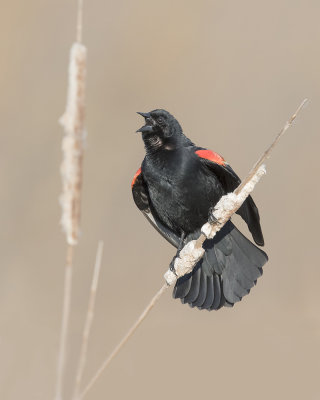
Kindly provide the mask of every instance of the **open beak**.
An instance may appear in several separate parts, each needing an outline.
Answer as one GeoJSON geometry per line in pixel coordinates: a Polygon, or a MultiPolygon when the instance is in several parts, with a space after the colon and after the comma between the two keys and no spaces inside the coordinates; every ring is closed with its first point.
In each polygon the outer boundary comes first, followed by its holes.
{"type": "Polygon", "coordinates": [[[135,132],[147,133],[148,131],[149,133],[153,131],[153,127],[151,115],[150,113],[136,112],[140,115],[145,118],[145,122],[146,122],[144,126],[143,126],[135,132]]]}
{"type": "Polygon", "coordinates": [[[151,116],[151,114],[149,113],[137,112],[137,114],[138,114],[145,118],[150,118],[151,116]]]}

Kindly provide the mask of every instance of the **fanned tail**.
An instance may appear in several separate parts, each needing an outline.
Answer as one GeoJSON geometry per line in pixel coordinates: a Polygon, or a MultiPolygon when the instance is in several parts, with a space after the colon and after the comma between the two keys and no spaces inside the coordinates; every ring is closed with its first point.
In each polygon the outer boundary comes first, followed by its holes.
{"type": "Polygon", "coordinates": [[[232,306],[244,296],[249,293],[251,288],[255,285],[257,280],[262,274],[262,267],[268,260],[266,253],[261,250],[251,242],[229,221],[218,233],[213,239],[206,241],[204,247],[206,251],[204,256],[195,267],[192,272],[178,279],[173,292],[173,297],[181,299],[182,303],[187,303],[192,307],[197,307],[200,309],[217,310],[223,306],[232,306]]]}

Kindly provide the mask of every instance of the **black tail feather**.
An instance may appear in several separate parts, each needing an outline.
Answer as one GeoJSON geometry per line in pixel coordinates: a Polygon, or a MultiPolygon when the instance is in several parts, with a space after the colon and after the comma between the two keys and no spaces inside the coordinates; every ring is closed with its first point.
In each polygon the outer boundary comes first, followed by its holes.
{"type": "Polygon", "coordinates": [[[244,220],[247,224],[249,229],[256,244],[263,246],[264,244],[264,240],[262,231],[260,223],[260,218],[258,209],[252,197],[249,196],[237,212],[244,220]]]}
{"type": "Polygon", "coordinates": [[[201,307],[198,307],[202,309],[207,309],[211,307],[213,303],[214,297],[214,288],[213,275],[207,277],[207,291],[206,298],[201,307]]]}
{"type": "Polygon", "coordinates": [[[190,289],[184,300],[185,303],[192,304],[197,298],[199,294],[200,286],[200,282],[201,266],[199,263],[194,269],[192,272],[192,281],[190,289]]]}
{"type": "MultiPolygon", "coordinates": [[[[219,277],[215,272],[213,276],[214,280],[214,299],[213,303],[210,308],[210,310],[216,310],[220,308],[220,306],[222,298],[221,293],[221,283],[219,277]]],[[[223,304],[223,301],[222,302],[223,304]]]]}
{"type": "Polygon", "coordinates": [[[196,299],[192,304],[191,306],[193,307],[198,306],[196,307],[201,307],[203,304],[206,298],[207,294],[207,277],[202,268],[200,268],[200,282],[199,293],[196,299]]]}

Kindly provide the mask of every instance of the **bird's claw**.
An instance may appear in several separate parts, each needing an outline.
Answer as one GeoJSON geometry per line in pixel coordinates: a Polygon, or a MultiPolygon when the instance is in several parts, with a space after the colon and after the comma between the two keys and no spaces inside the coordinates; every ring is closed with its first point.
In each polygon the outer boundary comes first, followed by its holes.
{"type": "Polygon", "coordinates": [[[209,210],[208,221],[211,225],[216,224],[220,221],[216,218],[215,218],[214,214],[213,214],[215,210],[214,207],[211,207],[209,210]]]}
{"type": "Polygon", "coordinates": [[[170,271],[171,271],[177,276],[174,266],[176,258],[180,257],[179,256],[179,250],[176,255],[175,255],[170,263],[169,267],[170,271]]]}

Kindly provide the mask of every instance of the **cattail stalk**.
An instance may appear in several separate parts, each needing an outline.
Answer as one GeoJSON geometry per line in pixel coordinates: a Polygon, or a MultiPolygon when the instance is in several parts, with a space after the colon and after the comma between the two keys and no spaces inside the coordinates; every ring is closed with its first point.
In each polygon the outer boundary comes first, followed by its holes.
{"type": "Polygon", "coordinates": [[[65,369],[67,340],[71,299],[73,259],[74,247],[78,242],[80,227],[81,192],[83,172],[83,156],[85,133],[85,128],[84,124],[85,116],[85,94],[86,72],[86,63],[87,51],[85,46],[81,44],[82,36],[82,0],[79,0],[78,5],[77,34],[77,42],[72,45],[70,53],[68,87],[66,110],[60,121],[65,133],[62,142],[63,159],[61,167],[62,186],[63,186],[60,202],[62,210],[61,225],[66,236],[67,246],[67,252],[64,285],[64,293],[59,351],[58,356],[56,389],[55,400],[62,400],[63,396],[63,378],[65,369]]]}

